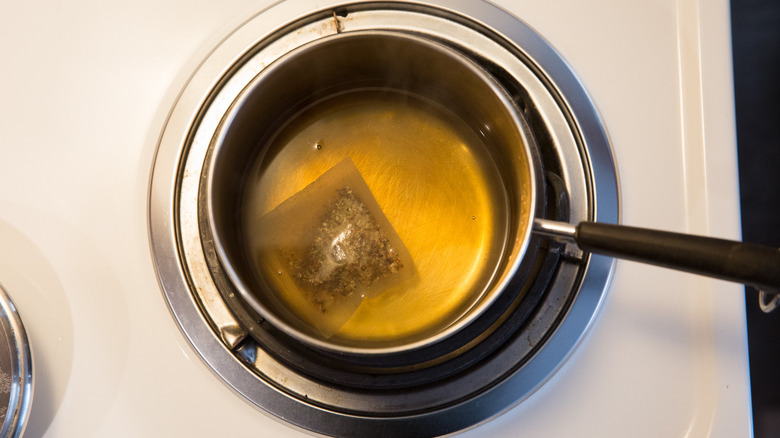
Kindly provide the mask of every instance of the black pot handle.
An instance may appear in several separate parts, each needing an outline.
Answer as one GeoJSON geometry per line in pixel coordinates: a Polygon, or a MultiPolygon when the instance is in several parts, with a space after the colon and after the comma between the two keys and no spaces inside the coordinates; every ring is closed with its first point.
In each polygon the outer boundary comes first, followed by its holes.
{"type": "Polygon", "coordinates": [[[613,257],[645,263],[720,279],[742,283],[754,287],[767,294],[780,294],[780,249],[756,244],[693,235],[610,224],[590,222],[582,222],[575,226],[538,219],[534,224],[535,232],[572,240],[583,250],[613,257]]]}

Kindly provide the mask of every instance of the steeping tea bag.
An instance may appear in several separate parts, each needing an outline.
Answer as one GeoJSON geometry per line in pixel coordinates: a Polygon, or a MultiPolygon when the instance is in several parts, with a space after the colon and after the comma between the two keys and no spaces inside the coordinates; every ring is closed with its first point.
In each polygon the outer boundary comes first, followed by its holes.
{"type": "Polygon", "coordinates": [[[278,300],[300,319],[319,330],[324,337],[330,337],[347,322],[365,297],[372,297],[413,277],[415,270],[410,254],[382,211],[351,159],[347,158],[333,167],[308,186],[283,202],[260,219],[256,231],[257,239],[253,247],[257,261],[270,271],[269,280],[278,300]]]}

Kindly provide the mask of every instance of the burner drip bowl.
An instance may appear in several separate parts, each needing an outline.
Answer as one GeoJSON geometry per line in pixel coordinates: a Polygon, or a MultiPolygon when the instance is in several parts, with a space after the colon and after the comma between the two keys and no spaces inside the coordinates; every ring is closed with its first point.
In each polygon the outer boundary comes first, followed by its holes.
{"type": "Polygon", "coordinates": [[[455,432],[481,423],[519,403],[551,376],[581,339],[600,307],[612,269],[611,259],[583,254],[578,247],[532,236],[525,257],[501,295],[465,327],[440,341],[411,350],[367,355],[328,351],[299,341],[263,319],[242,299],[217,255],[204,206],[204,186],[216,132],[237,97],[250,81],[281,56],[315,40],[341,33],[373,31],[408,34],[447,46],[479,64],[513,98],[537,143],[538,204],[535,217],[574,222],[585,220],[617,222],[617,182],[606,134],[586,93],[560,56],[526,25],[486,2],[459,1],[456,8],[402,3],[333,4],[311,14],[309,1],[289,1],[261,13],[228,37],[198,68],[177,102],[160,140],[150,192],[150,225],[155,261],[166,298],[182,330],[208,365],[231,387],[259,407],[302,428],[326,435],[430,436],[455,432]]]}

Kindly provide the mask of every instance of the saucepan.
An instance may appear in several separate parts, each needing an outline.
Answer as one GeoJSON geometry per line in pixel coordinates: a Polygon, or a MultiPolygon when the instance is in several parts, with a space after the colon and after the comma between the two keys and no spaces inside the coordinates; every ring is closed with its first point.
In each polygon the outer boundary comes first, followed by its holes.
{"type": "MultiPolygon", "coordinates": [[[[240,94],[223,117],[212,143],[205,173],[205,208],[209,229],[222,267],[241,298],[262,318],[290,336],[310,346],[333,352],[365,355],[398,353],[429,346],[456,334],[489,309],[501,294],[510,293],[509,287],[528,254],[529,242],[538,238],[569,239],[585,251],[634,260],[744,283],[774,294],[780,287],[780,250],[759,245],[597,223],[566,224],[538,218],[545,201],[537,145],[525,119],[513,99],[488,70],[465,53],[431,39],[399,31],[357,31],[325,37],[287,53],[263,69],[240,94]],[[263,273],[247,236],[256,233],[284,234],[284,228],[265,229],[247,220],[248,194],[258,179],[272,179],[280,184],[306,180],[295,166],[269,176],[256,169],[271,169],[283,154],[274,147],[294,121],[312,107],[340,96],[369,91],[375,96],[402,96],[434,106],[472,132],[466,137],[478,140],[479,153],[463,144],[464,153],[489,158],[472,161],[487,178],[483,188],[494,200],[488,215],[490,233],[474,258],[479,267],[470,278],[471,293],[428,325],[393,337],[391,328],[384,337],[364,338],[326,334],[298,316],[278,297],[271,274],[263,273]]],[[[372,162],[343,154],[330,158],[334,163],[350,157],[355,163],[401,238],[422,240],[416,233],[432,224],[414,224],[415,214],[406,210],[423,207],[425,181],[436,181],[437,172],[421,173],[410,180],[402,168],[421,149],[438,143],[421,138],[423,143],[379,172],[371,171],[372,162]],[[385,196],[390,188],[419,195],[385,196]]],[[[404,298],[404,306],[416,299],[402,295],[417,282],[423,284],[428,262],[414,261],[415,277],[387,292],[404,298]]],[[[419,301],[420,316],[450,298],[439,292],[433,299],[419,301]]],[[[313,138],[311,154],[326,151],[330,145],[313,138]]],[[[387,139],[367,139],[364,148],[381,147],[387,139]]],[[[394,318],[402,326],[404,318],[421,318],[410,311],[394,318]]],[[[458,239],[457,235],[439,236],[439,241],[458,239]]],[[[442,251],[440,258],[452,257],[453,252],[442,251]]],[[[330,109],[325,109],[320,117],[328,119],[330,109]]],[[[483,218],[467,213],[476,222],[483,218]]],[[[347,123],[341,129],[357,129],[347,123]]],[[[266,212],[274,207],[273,203],[264,207],[266,212]]]]}

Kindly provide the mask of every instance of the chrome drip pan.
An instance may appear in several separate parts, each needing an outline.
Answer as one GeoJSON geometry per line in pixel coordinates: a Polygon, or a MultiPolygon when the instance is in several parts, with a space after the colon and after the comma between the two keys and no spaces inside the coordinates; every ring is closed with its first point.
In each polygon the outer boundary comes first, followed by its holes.
{"type": "Polygon", "coordinates": [[[318,350],[291,338],[260,317],[241,298],[222,265],[205,219],[203,196],[209,158],[222,119],[245,87],[277,59],[302,46],[333,35],[367,31],[413,35],[445,46],[472,59],[504,87],[528,121],[546,177],[545,201],[536,216],[575,222],[583,220],[617,222],[617,181],[607,136],[590,99],[564,61],[541,37],[519,20],[486,2],[465,0],[458,2],[375,2],[361,3],[327,2],[312,13],[312,1],[288,1],[262,12],[227,37],[198,67],[175,104],[159,142],[150,191],[150,229],[155,262],[162,287],[173,314],[190,343],[221,379],[253,404],[294,426],[325,435],[429,436],[456,432],[484,422],[522,401],[549,378],[578,344],[599,310],[613,267],[612,259],[583,254],[575,247],[534,238],[530,245],[535,255],[518,270],[517,280],[509,283],[518,293],[504,295],[468,327],[429,348],[366,357],[318,350]]]}

